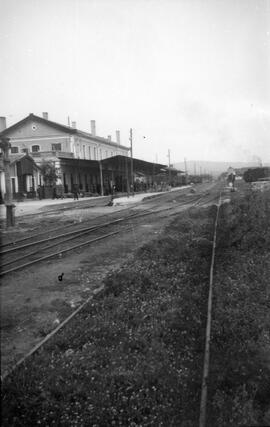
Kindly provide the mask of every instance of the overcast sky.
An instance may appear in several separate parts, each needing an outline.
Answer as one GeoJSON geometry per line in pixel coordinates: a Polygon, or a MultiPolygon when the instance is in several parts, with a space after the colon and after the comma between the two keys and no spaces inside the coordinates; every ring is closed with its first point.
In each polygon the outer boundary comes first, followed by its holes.
{"type": "Polygon", "coordinates": [[[186,159],[191,160],[251,161],[259,157],[265,162],[270,160],[270,0],[40,0],[0,0],[1,8],[0,27],[1,43],[0,116],[7,116],[7,124],[11,125],[31,113],[42,115],[43,110],[49,113],[49,119],[66,125],[68,118],[77,122],[77,128],[86,131],[90,131],[90,119],[96,119],[97,134],[101,136],[113,135],[115,140],[115,130],[120,128],[122,144],[129,145],[129,129],[133,127],[134,139],[134,157],[165,163],[169,162],[167,155],[170,148],[172,164],[186,159]]]}

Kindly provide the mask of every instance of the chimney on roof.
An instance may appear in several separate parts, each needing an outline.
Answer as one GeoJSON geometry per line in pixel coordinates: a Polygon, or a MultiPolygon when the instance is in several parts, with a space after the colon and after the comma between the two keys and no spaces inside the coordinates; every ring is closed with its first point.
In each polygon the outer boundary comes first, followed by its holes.
{"type": "Polygon", "coordinates": [[[118,130],[116,130],[116,140],[117,144],[121,145],[120,144],[120,131],[118,130]]]}
{"type": "Polygon", "coordinates": [[[94,136],[96,136],[96,124],[95,120],[91,120],[91,134],[94,136]]]}
{"type": "Polygon", "coordinates": [[[76,121],[72,121],[72,128],[75,128],[76,130],[76,121]]]}
{"type": "Polygon", "coordinates": [[[43,112],[42,115],[43,115],[43,119],[48,120],[48,112],[43,112]]]}
{"type": "Polygon", "coordinates": [[[6,129],[6,117],[0,117],[0,132],[1,132],[6,129]]]}
{"type": "Polygon", "coordinates": [[[111,135],[108,135],[108,141],[111,142],[111,135]]]}

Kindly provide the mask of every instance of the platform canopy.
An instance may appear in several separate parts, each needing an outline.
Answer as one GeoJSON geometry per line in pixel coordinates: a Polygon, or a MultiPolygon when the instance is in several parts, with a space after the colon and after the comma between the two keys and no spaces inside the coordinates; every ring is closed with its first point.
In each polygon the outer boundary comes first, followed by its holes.
{"type": "Polygon", "coordinates": [[[125,170],[125,168],[130,169],[131,163],[133,161],[133,169],[134,173],[141,173],[146,175],[150,175],[157,174],[167,171],[167,166],[162,164],[149,162],[142,160],[124,156],[118,155],[111,157],[107,158],[101,161],[104,169],[125,170]]]}
{"type": "Polygon", "coordinates": [[[82,159],[76,158],[72,158],[58,155],[57,157],[60,161],[62,166],[71,166],[79,169],[84,167],[86,168],[99,169],[99,161],[95,160],[82,159]]]}

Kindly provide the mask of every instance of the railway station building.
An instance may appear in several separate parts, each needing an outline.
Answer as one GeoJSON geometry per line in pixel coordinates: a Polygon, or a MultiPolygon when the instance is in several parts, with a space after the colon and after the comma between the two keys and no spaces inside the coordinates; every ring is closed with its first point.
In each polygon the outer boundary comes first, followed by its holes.
{"type": "MultiPolygon", "coordinates": [[[[177,171],[171,170],[165,165],[130,158],[130,147],[120,143],[120,131],[116,130],[116,137],[114,142],[110,135],[106,138],[96,136],[96,121],[91,120],[90,125],[91,133],[78,130],[74,121],[69,127],[52,121],[48,119],[48,113],[43,113],[42,117],[31,114],[10,127],[6,127],[6,121],[4,117],[0,117],[0,138],[8,138],[11,146],[10,151],[10,171],[13,197],[26,194],[28,198],[36,197],[38,187],[43,188],[43,197],[52,197],[53,188],[48,188],[43,178],[42,167],[46,163],[52,163],[57,176],[54,190],[59,195],[68,195],[76,190],[86,195],[97,194],[110,194],[114,191],[126,192],[131,190],[141,191],[150,187],[159,186],[176,177],[177,171]]],[[[1,194],[5,193],[2,175],[1,180],[1,194]]]]}
{"type": "Polygon", "coordinates": [[[90,121],[91,131],[89,133],[81,131],[76,128],[76,122],[72,122],[71,126],[62,125],[48,119],[48,113],[43,113],[42,117],[32,114],[11,126],[7,128],[5,116],[0,118],[0,137],[9,137],[11,145],[11,154],[18,154],[29,153],[34,159],[37,164],[49,159],[53,161],[59,155],[63,157],[87,160],[100,160],[117,155],[122,155],[127,156],[130,148],[120,144],[120,131],[116,130],[116,141],[113,141],[110,135],[106,138],[100,137],[96,135],[96,124],[94,120],[90,121]]]}

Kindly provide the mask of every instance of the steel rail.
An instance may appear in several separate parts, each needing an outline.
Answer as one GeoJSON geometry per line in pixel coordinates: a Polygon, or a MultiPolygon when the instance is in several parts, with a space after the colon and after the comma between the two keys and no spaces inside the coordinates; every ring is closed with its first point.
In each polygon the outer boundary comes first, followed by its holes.
{"type": "MultiPolygon", "coordinates": [[[[2,262],[1,264],[1,268],[14,263],[20,261],[37,253],[36,251],[28,253],[18,258],[17,256],[16,259],[17,260],[10,260],[6,262],[2,262]]],[[[65,239],[58,243],[57,244],[57,245],[62,244],[68,241],[73,240],[86,234],[88,234],[87,232],[83,232],[79,233],[79,231],[76,235],[65,239]]],[[[47,246],[46,246],[42,249],[39,248],[39,252],[43,252],[51,248],[56,246],[56,244],[54,243],[47,246]]],[[[89,232],[95,231],[95,229],[91,229],[93,230],[89,230],[89,232]]],[[[97,227],[97,229],[101,228],[102,227],[97,227]]],[[[0,274],[1,276],[1,272],[0,274]]]]}
{"type": "MultiPolygon", "coordinates": [[[[89,244],[102,239],[109,236],[115,233],[110,233],[106,235],[99,238],[93,239],[84,243],[80,243],[65,249],[63,249],[53,253],[31,261],[27,263],[20,265],[8,270],[0,271],[0,277],[31,265],[45,260],[80,247],[85,246],[85,244],[89,244]]],[[[130,215],[129,217],[122,218],[115,220],[111,222],[105,223],[87,231],[89,232],[104,228],[109,225],[113,225],[124,221],[155,213],[156,212],[148,212],[143,213],[130,215]]],[[[88,232],[84,232],[71,238],[67,239],[59,243],[63,243],[67,241],[75,238],[80,237],[88,232]]],[[[37,252],[27,254],[19,259],[23,259],[36,253],[37,252]]],[[[13,263],[19,260],[18,257],[15,261],[9,262],[3,265],[8,265],[13,263]]],[[[50,246],[42,249],[45,250],[55,246],[55,245],[50,246]]],[[[164,210],[172,209],[173,208],[168,208],[164,210]]],[[[28,246],[30,245],[25,245],[28,246]]]]}
{"type": "MultiPolygon", "coordinates": [[[[73,232],[57,236],[60,237],[66,236],[70,234],[73,236],[60,241],[58,245],[77,238],[97,230],[107,227],[108,225],[112,225],[115,223],[124,221],[126,219],[128,220],[133,218],[135,214],[133,214],[133,215],[113,221],[106,223],[83,229],[80,229],[73,232]]],[[[12,260],[5,262],[1,262],[1,267],[12,264],[28,257],[36,254],[36,251],[34,251],[26,254],[20,257],[16,257],[16,261],[12,260]]],[[[44,251],[56,246],[55,242],[53,244],[43,247],[45,248],[39,249],[40,252],[44,252],[44,251]]],[[[26,246],[36,246],[35,245],[40,242],[33,242],[32,245],[30,244],[26,246]]],[[[43,241],[44,242],[56,239],[58,237],[54,237],[54,238],[43,241]]],[[[21,246],[16,249],[23,249],[25,246],[21,246]]]]}
{"type": "Polygon", "coordinates": [[[115,231],[102,236],[96,238],[73,246],[44,256],[35,260],[33,260],[29,262],[13,268],[9,270],[4,271],[0,273],[0,276],[3,276],[7,274],[26,267],[31,265],[51,258],[56,256],[78,248],[103,239],[113,235],[116,234],[120,233],[120,231],[115,231]]]}
{"type": "Polygon", "coordinates": [[[88,231],[93,231],[99,228],[119,222],[125,220],[125,218],[120,218],[103,224],[84,228],[66,233],[60,234],[46,239],[42,239],[37,241],[28,243],[24,245],[14,247],[0,252],[0,255],[4,255],[22,249],[44,243],[63,237],[71,235],[88,231]]]}
{"type": "MultiPolygon", "coordinates": [[[[7,246],[13,246],[30,239],[40,236],[44,234],[53,232],[59,230],[69,227],[76,226],[77,224],[72,223],[70,224],[64,225],[60,227],[54,228],[34,234],[31,235],[15,241],[5,243],[1,245],[0,244],[0,249],[7,246]]],[[[94,218],[94,219],[108,216],[112,213],[107,213],[105,214],[94,218]]],[[[121,210],[121,211],[125,211],[130,209],[132,208],[128,207],[121,210]]],[[[88,219],[82,222],[86,223],[91,220],[93,219],[88,219]]],[[[82,208],[85,209],[87,208],[82,208]]]]}
{"type": "Polygon", "coordinates": [[[11,375],[14,370],[21,365],[31,356],[35,353],[50,339],[61,329],[79,312],[93,299],[93,297],[102,291],[104,287],[103,286],[95,290],[93,290],[93,295],[92,295],[82,304],[73,312],[62,322],[42,340],[35,346],[24,356],[10,368],[2,375],[1,376],[1,381],[3,382],[7,377],[11,375]]]}
{"type": "Polygon", "coordinates": [[[212,252],[210,269],[209,282],[208,300],[207,309],[207,320],[205,338],[205,344],[204,359],[202,381],[201,393],[200,410],[199,423],[199,427],[206,427],[206,414],[207,402],[208,382],[210,359],[210,349],[211,331],[212,311],[213,289],[213,274],[215,258],[216,243],[217,233],[217,229],[219,214],[221,203],[221,193],[220,191],[219,200],[217,205],[216,220],[215,218],[212,252]]]}

